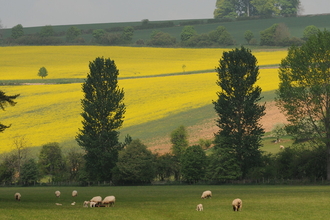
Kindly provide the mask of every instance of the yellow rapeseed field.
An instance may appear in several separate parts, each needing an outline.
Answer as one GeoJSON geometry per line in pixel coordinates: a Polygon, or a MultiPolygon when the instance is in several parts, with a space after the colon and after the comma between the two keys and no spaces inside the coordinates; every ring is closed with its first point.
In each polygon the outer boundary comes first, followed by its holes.
{"type": "MultiPolygon", "coordinates": [[[[174,73],[188,71],[214,69],[218,64],[224,50],[220,48],[206,49],[165,48],[148,48],[97,46],[21,46],[17,47],[0,47],[0,63],[1,71],[0,80],[17,79],[40,79],[37,75],[38,71],[41,67],[45,67],[48,71],[47,78],[51,79],[58,78],[85,78],[89,69],[87,65],[97,57],[102,57],[113,59],[120,70],[120,77],[125,77],[155,75],[165,73],[174,73]]],[[[285,57],[287,52],[283,51],[266,52],[258,52],[252,53],[258,58],[258,65],[270,65],[279,64],[281,59],[285,57]]]]}
{"type": "MultiPolygon", "coordinates": [[[[48,68],[49,78],[85,78],[88,71],[88,63],[98,56],[109,57],[114,60],[120,72],[120,77],[143,75],[153,75],[165,73],[182,72],[182,64],[186,65],[186,71],[212,69],[216,67],[224,49],[184,49],[178,48],[172,49],[148,48],[110,47],[82,46],[57,47],[6,47],[0,48],[0,80],[7,79],[31,79],[38,78],[37,73],[41,66],[48,68]]],[[[83,96],[80,83],[75,84],[4,86],[0,87],[7,94],[21,94],[15,107],[8,106],[4,112],[0,112],[0,122],[7,125],[12,123],[12,127],[1,134],[0,153],[11,150],[14,136],[24,136],[34,147],[50,142],[61,142],[74,139],[81,125],[81,108],[80,101],[83,96]]],[[[119,87],[124,88],[127,111],[125,115],[124,127],[127,127],[158,119],[177,113],[207,105],[216,99],[216,92],[219,88],[216,84],[217,77],[215,72],[208,73],[159,77],[123,79],[119,81],[119,87]]],[[[278,85],[277,69],[260,69],[260,78],[257,84],[261,86],[264,91],[275,90],[278,85]]],[[[286,54],[285,50],[275,52],[257,52],[253,55],[257,57],[259,65],[277,65],[286,54]]]]}

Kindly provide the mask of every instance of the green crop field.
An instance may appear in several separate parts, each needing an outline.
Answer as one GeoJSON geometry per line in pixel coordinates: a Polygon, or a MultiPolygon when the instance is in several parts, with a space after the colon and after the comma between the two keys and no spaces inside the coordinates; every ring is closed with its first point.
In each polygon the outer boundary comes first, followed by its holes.
{"type": "MultiPolygon", "coordinates": [[[[320,29],[330,29],[330,23],[328,22],[330,18],[329,14],[324,15],[314,15],[294,17],[283,17],[264,19],[247,20],[227,22],[212,23],[208,23],[206,19],[200,19],[202,24],[193,25],[198,34],[208,33],[213,30],[214,30],[219,26],[224,26],[233,37],[238,45],[246,44],[244,37],[245,30],[251,30],[254,34],[254,36],[259,43],[260,32],[276,23],[284,23],[289,29],[291,36],[301,38],[305,27],[311,25],[318,27],[320,29]]],[[[74,26],[84,31],[101,29],[107,29],[116,27],[135,26],[141,25],[141,21],[137,21],[133,22],[106,23],[90,24],[67,25],[53,26],[54,33],[65,33],[69,27],[74,26]]],[[[184,26],[179,24],[181,23],[188,22],[193,20],[172,20],[175,26],[164,28],[157,28],[156,30],[162,31],[170,34],[176,38],[177,42],[180,42],[180,34],[184,26]]],[[[140,39],[146,41],[150,39],[150,35],[156,29],[143,29],[141,30],[135,30],[133,38],[133,43],[140,39]]],[[[31,34],[38,33],[42,27],[29,27],[24,29],[24,34],[31,34]]],[[[90,34],[83,34],[82,36],[85,40],[86,44],[91,44],[92,35],[90,31],[90,34]]],[[[11,35],[11,28],[3,29],[3,36],[6,38],[11,35]]],[[[166,21],[149,21],[151,23],[168,22],[166,21]]]]}
{"type": "Polygon", "coordinates": [[[180,220],[200,220],[217,219],[226,220],[243,219],[256,220],[311,219],[328,219],[330,212],[328,205],[330,201],[330,186],[318,186],[260,185],[193,185],[162,185],[160,186],[137,186],[71,187],[6,187],[0,188],[0,201],[1,207],[0,218],[4,220],[15,219],[70,219],[101,219],[144,220],[148,219],[157,220],[167,219],[180,220]],[[83,202],[95,196],[105,197],[113,194],[117,199],[114,207],[83,208],[83,202]],[[242,211],[236,212],[232,210],[231,201],[236,198],[240,198],[243,202],[242,211]],[[200,199],[203,190],[211,190],[213,195],[211,199],[200,199]],[[22,196],[21,201],[15,201],[14,196],[15,192],[20,192],[22,196]],[[203,203],[204,211],[200,212],[195,210],[198,203],[203,203]],[[71,197],[72,190],[78,190],[78,197],[71,197]],[[54,193],[57,189],[61,191],[61,195],[58,199],[54,193]],[[63,204],[58,207],[55,203],[63,204]],[[76,201],[76,205],[70,204],[76,201]]]}

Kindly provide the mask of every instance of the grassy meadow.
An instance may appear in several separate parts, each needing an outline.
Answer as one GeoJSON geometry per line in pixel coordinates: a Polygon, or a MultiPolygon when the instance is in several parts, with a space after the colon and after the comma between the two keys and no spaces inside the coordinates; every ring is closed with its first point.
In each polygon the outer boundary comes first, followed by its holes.
{"type": "Polygon", "coordinates": [[[0,218],[5,220],[16,219],[104,219],[112,218],[127,220],[154,219],[152,220],[172,219],[181,220],[188,219],[192,220],[197,219],[210,220],[216,219],[229,220],[240,219],[263,220],[268,219],[272,220],[283,219],[327,219],[329,215],[328,203],[330,202],[330,187],[325,185],[319,186],[260,185],[179,185],[173,186],[166,185],[162,186],[122,186],[100,187],[6,187],[0,187],[0,199],[1,207],[0,218]],[[83,208],[83,201],[88,200],[97,195],[103,197],[113,194],[116,198],[115,207],[105,208],[83,208]],[[240,198],[243,202],[242,212],[233,212],[231,203],[234,198],[240,198]],[[211,190],[213,195],[211,199],[200,199],[203,190],[211,190]],[[200,203],[204,204],[204,211],[198,213],[195,206],[200,203]],[[14,200],[15,192],[20,192],[22,197],[20,202],[14,200]],[[78,196],[74,198],[70,197],[72,190],[78,190],[78,196]],[[61,191],[61,195],[58,199],[54,193],[57,189],[61,191]],[[54,205],[59,202],[62,206],[54,205]],[[76,205],[70,205],[75,201],[76,205]]]}
{"type": "MultiPolygon", "coordinates": [[[[1,134],[0,153],[13,150],[13,137],[24,136],[30,147],[39,146],[49,142],[66,143],[66,148],[76,144],[74,139],[81,125],[81,108],[80,101],[83,97],[81,90],[81,83],[60,83],[64,78],[69,82],[77,78],[83,81],[89,70],[89,62],[100,56],[109,57],[114,60],[120,72],[119,79],[119,87],[124,88],[127,109],[124,120],[123,131],[140,135],[131,137],[144,140],[152,137],[140,136],[143,126],[147,123],[157,122],[156,128],[152,129],[164,136],[163,129],[167,132],[176,128],[181,125],[190,126],[189,121],[194,119],[184,116],[177,120],[168,121],[170,117],[185,113],[196,110],[209,106],[216,97],[216,93],[219,89],[216,83],[217,77],[214,71],[223,52],[229,49],[218,49],[146,48],[92,46],[24,46],[20,47],[0,47],[0,83],[6,83],[18,80],[23,84],[17,85],[5,85],[0,87],[7,94],[21,94],[15,107],[8,106],[1,114],[0,122],[13,125],[1,134]],[[46,79],[51,80],[52,84],[45,83],[36,75],[41,66],[47,67],[48,75],[46,79]],[[161,124],[157,123],[162,119],[167,119],[161,124]],[[192,75],[191,71],[201,71],[192,75]],[[38,83],[33,83],[35,79],[39,79],[38,83]],[[186,66],[183,70],[182,65],[186,66]]],[[[286,55],[288,51],[282,50],[252,52],[257,57],[260,68],[260,78],[258,83],[264,91],[272,91],[278,87],[278,79],[276,66],[286,55]]],[[[210,114],[204,112],[196,112],[197,123],[208,118],[210,114]]]]}

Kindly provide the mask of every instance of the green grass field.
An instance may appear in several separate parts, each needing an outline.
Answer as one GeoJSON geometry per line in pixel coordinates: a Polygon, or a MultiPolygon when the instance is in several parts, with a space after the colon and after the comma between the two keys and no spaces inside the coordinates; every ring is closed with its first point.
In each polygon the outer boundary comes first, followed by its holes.
{"type": "Polygon", "coordinates": [[[328,219],[330,212],[328,205],[330,201],[330,186],[311,186],[265,185],[261,186],[257,185],[195,185],[173,186],[164,185],[160,186],[138,186],[84,187],[8,187],[0,188],[1,219],[102,219],[143,220],[150,219],[155,220],[166,219],[191,220],[196,219],[200,220],[217,219],[225,220],[242,219],[256,220],[275,219],[328,219]],[[116,196],[116,202],[114,207],[106,208],[83,208],[83,201],[88,200],[97,195],[104,197],[110,195],[116,196]],[[243,209],[239,212],[234,212],[230,204],[234,198],[240,198],[243,202],[243,209]],[[200,199],[203,190],[211,190],[214,196],[210,199],[200,199]],[[200,203],[204,204],[204,211],[198,213],[195,206],[200,203]],[[20,192],[22,197],[20,202],[14,200],[15,192],[20,192]],[[78,196],[74,198],[70,197],[72,190],[78,190],[78,196]],[[55,197],[55,190],[61,190],[60,198],[55,197]],[[70,205],[73,201],[77,202],[75,206],[70,205]],[[61,202],[62,206],[54,205],[61,202]]]}

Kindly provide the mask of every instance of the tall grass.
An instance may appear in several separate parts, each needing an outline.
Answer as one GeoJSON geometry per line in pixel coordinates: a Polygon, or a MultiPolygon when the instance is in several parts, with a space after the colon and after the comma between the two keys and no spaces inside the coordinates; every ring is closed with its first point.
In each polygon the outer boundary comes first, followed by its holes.
{"type": "Polygon", "coordinates": [[[155,220],[162,219],[199,219],[221,219],[225,220],[240,219],[251,219],[255,220],[274,219],[327,219],[329,214],[328,207],[330,190],[329,186],[284,186],[212,185],[198,185],[188,186],[132,186],[98,187],[56,187],[0,188],[0,198],[1,206],[0,219],[106,219],[110,218],[121,219],[151,219],[155,220]],[[82,208],[83,201],[88,200],[97,195],[104,197],[113,194],[116,198],[115,206],[108,208],[82,208]],[[241,198],[243,202],[242,212],[233,212],[231,203],[234,198],[241,198]],[[210,199],[200,199],[201,193],[205,190],[211,190],[214,196],[210,199]],[[14,201],[14,194],[17,190],[23,195],[20,202],[14,201]],[[197,212],[195,206],[201,202],[204,207],[204,212],[197,212]],[[73,189],[78,190],[78,196],[74,198],[70,197],[73,189]],[[56,198],[54,194],[55,190],[61,190],[61,198],[56,198]],[[73,201],[77,202],[75,206],[70,205],[73,201]],[[61,203],[63,206],[56,206],[55,203],[61,203]]]}

